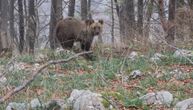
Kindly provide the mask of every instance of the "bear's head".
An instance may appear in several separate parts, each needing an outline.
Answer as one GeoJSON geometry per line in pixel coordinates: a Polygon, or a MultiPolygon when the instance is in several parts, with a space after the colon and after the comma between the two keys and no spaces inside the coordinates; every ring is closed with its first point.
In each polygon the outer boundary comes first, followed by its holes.
{"type": "Polygon", "coordinates": [[[92,34],[92,35],[96,36],[94,35],[100,35],[102,33],[103,29],[103,20],[93,21],[95,20],[86,20],[85,22],[87,26],[88,26],[90,31],[92,34]]]}

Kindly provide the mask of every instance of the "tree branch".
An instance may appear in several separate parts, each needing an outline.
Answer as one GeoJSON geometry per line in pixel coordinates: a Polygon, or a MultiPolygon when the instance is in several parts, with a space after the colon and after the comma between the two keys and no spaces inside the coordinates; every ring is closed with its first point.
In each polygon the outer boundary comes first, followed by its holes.
{"type": "Polygon", "coordinates": [[[92,52],[93,51],[89,51],[87,52],[83,52],[76,54],[73,56],[66,59],[65,59],[50,61],[41,66],[40,68],[33,72],[31,77],[27,80],[24,82],[23,83],[23,84],[10,91],[4,96],[1,98],[0,99],[0,103],[2,103],[8,99],[10,97],[24,89],[26,88],[24,87],[27,87],[30,83],[34,81],[34,80],[42,71],[43,70],[50,65],[54,64],[65,63],[70,61],[80,56],[87,54],[91,54],[92,52]]]}

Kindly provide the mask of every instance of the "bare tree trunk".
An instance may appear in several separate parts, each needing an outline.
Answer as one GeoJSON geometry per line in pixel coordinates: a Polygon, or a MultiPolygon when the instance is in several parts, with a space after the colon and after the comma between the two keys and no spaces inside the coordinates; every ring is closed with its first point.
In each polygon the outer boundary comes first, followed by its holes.
{"type": "Polygon", "coordinates": [[[158,1],[159,15],[162,27],[165,32],[167,32],[168,28],[167,20],[165,19],[164,6],[164,0],[158,0],[158,1]]]}
{"type": "Polygon", "coordinates": [[[14,44],[18,45],[18,40],[16,36],[15,29],[15,25],[14,24],[15,20],[14,13],[14,8],[15,0],[10,0],[9,14],[10,25],[10,29],[9,32],[10,30],[10,35],[12,38],[12,43],[16,43],[14,44]]]}
{"type": "MultiPolygon", "coordinates": [[[[181,9],[185,6],[185,1],[183,0],[176,0],[176,6],[177,10],[176,14],[178,14],[174,16],[178,17],[176,19],[176,38],[178,42],[179,40],[179,43],[184,41],[185,40],[184,37],[185,33],[184,35],[184,31],[188,31],[184,28],[186,28],[186,26],[184,26],[184,22],[183,24],[180,24],[180,21],[185,21],[182,17],[182,20],[180,14],[182,10],[183,10],[185,9],[181,9]]],[[[191,22],[190,23],[191,25],[191,22]]]]}
{"type": "Polygon", "coordinates": [[[185,1],[183,0],[176,0],[177,4],[176,4],[178,9],[179,8],[180,8],[184,6],[185,5],[185,1]]]}
{"type": "Polygon", "coordinates": [[[119,18],[119,25],[120,29],[118,30],[120,30],[120,34],[121,42],[124,42],[126,34],[125,31],[125,23],[124,25],[125,20],[124,17],[125,19],[124,14],[125,16],[124,11],[124,6],[122,3],[119,9],[119,14],[118,12],[119,16],[118,14],[119,18]]]}
{"type": "Polygon", "coordinates": [[[138,31],[141,36],[143,36],[143,7],[144,3],[143,5],[143,0],[138,0],[138,22],[137,23],[138,31]]]}
{"type": "Polygon", "coordinates": [[[56,47],[56,43],[55,45],[56,41],[55,37],[53,33],[54,33],[54,29],[56,24],[56,19],[55,15],[56,11],[56,5],[55,0],[51,0],[51,9],[50,20],[50,24],[49,37],[50,47],[51,49],[55,49],[56,47]]]}
{"type": "Polygon", "coordinates": [[[133,33],[132,35],[133,32],[132,32],[134,28],[135,22],[134,6],[134,1],[132,0],[125,0],[125,9],[126,17],[125,15],[126,19],[126,29],[127,27],[126,31],[130,33],[127,34],[132,36],[130,36],[132,39],[133,35],[132,37],[133,33]]]}
{"type": "Polygon", "coordinates": [[[1,37],[2,48],[11,48],[12,44],[11,46],[11,39],[8,32],[8,21],[9,15],[8,14],[9,10],[8,12],[9,8],[9,7],[8,3],[9,4],[8,0],[1,0],[1,31],[0,36],[1,34],[0,38],[1,37]]]}
{"type": "Polygon", "coordinates": [[[191,9],[193,9],[193,1],[192,0],[188,0],[188,3],[191,9]]]}
{"type": "MultiPolygon", "coordinates": [[[[86,13],[88,13],[88,16],[87,19],[92,19],[92,15],[91,15],[91,0],[88,0],[88,2],[87,5],[88,5],[87,10],[88,12],[85,13],[85,15],[82,15],[85,16],[86,15],[86,13]]],[[[98,36],[98,42],[99,44],[97,44],[98,46],[103,43],[103,38],[101,34],[98,36]]],[[[84,8],[85,6],[81,7],[84,8]]],[[[86,9],[83,9],[83,10],[86,10],[86,9]]],[[[83,0],[84,1],[84,0],[83,0]]],[[[86,1],[86,0],[85,1],[86,1]]],[[[85,2],[86,3],[86,2],[85,2]]],[[[84,12],[83,12],[84,13],[84,12]]]]}
{"type": "MultiPolygon", "coordinates": [[[[0,34],[0,54],[2,52],[3,46],[1,36],[0,34]]],[[[1,15],[2,11],[2,0],[0,0],[0,17],[3,15],[1,15]]],[[[1,30],[2,20],[0,18],[0,30],[1,30]]]]}
{"type": "Polygon", "coordinates": [[[165,38],[168,43],[173,44],[174,43],[175,33],[175,27],[174,22],[175,18],[176,0],[170,0],[169,3],[169,16],[168,21],[169,19],[169,25],[172,27],[168,28],[168,36],[165,38]]]}
{"type": "Polygon", "coordinates": [[[87,10],[88,12],[87,7],[87,0],[81,0],[81,16],[82,20],[86,20],[87,18],[88,13],[87,10]]]}
{"type": "Polygon", "coordinates": [[[27,47],[29,47],[28,51],[30,54],[34,54],[34,47],[36,35],[36,18],[34,0],[29,0],[28,3],[28,13],[29,11],[28,24],[27,22],[28,25],[27,34],[26,38],[27,36],[29,40],[27,44],[30,45],[27,47]]]}
{"type": "Polygon", "coordinates": [[[88,18],[91,19],[92,19],[91,8],[91,0],[88,0],[88,9],[87,7],[88,11],[88,18]]]}
{"type": "Polygon", "coordinates": [[[24,21],[23,8],[23,0],[18,0],[18,4],[19,18],[19,51],[21,54],[24,48],[24,21]]]}
{"type": "Polygon", "coordinates": [[[51,49],[55,49],[58,45],[57,38],[56,40],[55,33],[55,27],[58,20],[62,19],[62,0],[51,0],[51,13],[50,24],[49,37],[50,45],[51,49]]]}
{"type": "Polygon", "coordinates": [[[119,14],[121,15],[119,15],[120,25],[120,32],[122,37],[122,41],[125,43],[128,43],[128,41],[132,41],[134,38],[134,32],[135,22],[134,7],[134,1],[132,0],[124,0],[121,6],[119,14]]]}
{"type": "Polygon", "coordinates": [[[169,15],[168,22],[165,18],[164,9],[164,0],[159,0],[158,3],[159,3],[158,8],[159,6],[159,13],[161,24],[164,30],[167,34],[167,36],[165,36],[165,41],[166,39],[167,43],[172,44],[174,43],[175,31],[175,26],[174,22],[175,18],[176,0],[170,0],[169,3],[169,15]]]}
{"type": "Polygon", "coordinates": [[[148,39],[149,37],[150,26],[150,22],[153,10],[153,4],[154,0],[150,0],[147,7],[146,20],[146,25],[144,27],[144,33],[145,39],[148,39]]]}
{"type": "Polygon", "coordinates": [[[1,53],[3,49],[2,45],[2,41],[0,36],[0,53],[1,53]]]}
{"type": "MultiPolygon", "coordinates": [[[[192,41],[193,39],[193,21],[191,17],[190,20],[191,18],[190,22],[191,20],[190,24],[189,28],[190,26],[190,31],[189,36],[192,41]]],[[[193,11],[193,0],[188,0],[189,5],[190,7],[192,13],[193,11]]],[[[192,15],[193,17],[193,14],[192,15]]]]}
{"type": "MultiPolygon", "coordinates": [[[[29,19],[28,13],[29,15],[28,10],[28,0],[23,0],[23,16],[25,16],[24,21],[24,26],[28,26],[28,17],[29,19]]],[[[27,34],[28,28],[29,27],[25,28],[24,29],[24,37],[25,39],[24,48],[25,46],[24,51],[27,52],[28,52],[29,46],[29,37],[27,36],[28,32],[27,34]]]]}
{"type": "Polygon", "coordinates": [[[112,39],[111,40],[114,46],[114,39],[115,41],[114,36],[114,4],[113,0],[111,0],[111,9],[112,19],[111,32],[112,39]]]}
{"type": "Polygon", "coordinates": [[[114,0],[114,1],[116,8],[117,15],[119,18],[119,11],[120,13],[119,8],[120,8],[117,0],[114,0]]]}
{"type": "Polygon", "coordinates": [[[74,17],[75,7],[75,0],[69,0],[68,12],[68,16],[73,17],[74,17]]]}

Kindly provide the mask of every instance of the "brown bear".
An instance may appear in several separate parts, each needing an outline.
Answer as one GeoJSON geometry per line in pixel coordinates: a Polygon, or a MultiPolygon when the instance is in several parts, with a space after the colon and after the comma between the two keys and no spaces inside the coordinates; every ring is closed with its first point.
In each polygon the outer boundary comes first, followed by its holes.
{"type": "Polygon", "coordinates": [[[63,48],[66,49],[71,49],[73,47],[73,43],[79,41],[81,45],[81,49],[84,51],[89,51],[94,37],[96,35],[100,35],[102,33],[103,25],[103,20],[93,21],[95,20],[86,20],[82,21],[72,17],[70,17],[65,19],[64,19],[58,22],[56,26],[56,37],[60,43],[63,48]]]}

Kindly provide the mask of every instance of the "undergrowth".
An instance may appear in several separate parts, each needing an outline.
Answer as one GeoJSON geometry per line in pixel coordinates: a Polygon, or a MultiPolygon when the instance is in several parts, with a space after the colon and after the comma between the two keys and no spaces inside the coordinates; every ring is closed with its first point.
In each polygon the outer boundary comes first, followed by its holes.
{"type": "MultiPolygon", "coordinates": [[[[53,65],[44,70],[26,89],[20,92],[5,103],[0,105],[0,109],[4,110],[8,102],[28,102],[37,97],[42,101],[45,102],[51,99],[57,98],[64,99],[68,98],[70,93],[74,89],[88,89],[94,92],[101,93],[104,97],[109,98],[117,102],[126,108],[136,107],[137,108],[144,108],[142,109],[147,110],[150,108],[143,104],[139,97],[145,95],[151,89],[152,91],[167,90],[173,93],[175,97],[179,100],[181,100],[192,96],[185,91],[193,87],[191,84],[187,84],[186,86],[180,87],[178,85],[167,83],[172,79],[172,75],[166,74],[159,78],[153,77],[152,70],[156,72],[157,67],[151,66],[155,64],[149,61],[151,56],[146,55],[149,57],[139,57],[134,60],[127,58],[123,64],[124,58],[120,57],[108,57],[98,56],[98,60],[92,61],[88,61],[81,57],[67,63],[53,65]],[[131,85],[135,84],[137,87],[126,88],[123,84],[119,75],[120,70],[122,67],[125,74],[130,76],[130,72],[134,70],[140,70],[145,74],[139,79],[129,79],[129,81],[124,82],[124,85],[131,85]],[[158,83],[163,82],[163,85],[158,83]]],[[[12,88],[19,86],[24,81],[31,76],[30,71],[22,70],[16,70],[10,73],[9,72],[5,75],[7,79],[6,86],[12,88]]],[[[167,58],[158,63],[158,66],[165,71],[170,71],[169,65],[179,64],[184,65],[189,65],[190,63],[184,58],[175,58],[171,53],[167,54],[167,58]]],[[[52,52],[46,54],[48,56],[48,60],[64,59],[70,57],[74,53],[60,53],[56,54],[52,52]]],[[[17,62],[24,62],[27,64],[35,61],[33,56],[24,55],[17,58],[17,62]]],[[[1,86],[0,92],[0,96],[4,96],[9,90],[8,90],[1,86]]],[[[0,61],[0,65],[4,65],[10,60],[1,58],[0,61]]],[[[103,103],[105,107],[109,107],[110,103],[104,100],[103,103]]],[[[193,77],[193,71],[190,75],[191,80],[193,77]]]]}

